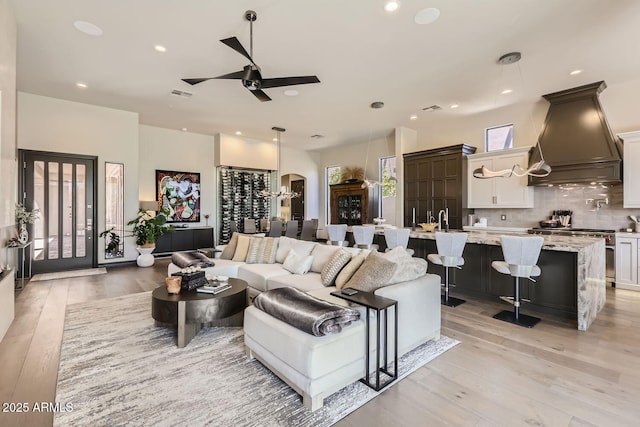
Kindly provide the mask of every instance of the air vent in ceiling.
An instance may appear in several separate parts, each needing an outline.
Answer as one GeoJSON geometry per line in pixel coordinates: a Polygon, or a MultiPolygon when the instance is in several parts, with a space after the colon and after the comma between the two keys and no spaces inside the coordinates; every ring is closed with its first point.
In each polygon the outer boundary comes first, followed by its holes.
{"type": "Polygon", "coordinates": [[[192,93],[176,89],[173,89],[171,92],[172,95],[180,96],[185,97],[187,98],[192,96],[192,93]]]}
{"type": "Polygon", "coordinates": [[[311,134],[311,138],[317,139],[324,138],[324,135],[316,134],[312,135],[311,134]]]}
{"type": "Polygon", "coordinates": [[[442,108],[441,106],[434,104],[434,105],[426,107],[425,107],[421,110],[426,111],[434,111],[441,110],[442,108]]]}

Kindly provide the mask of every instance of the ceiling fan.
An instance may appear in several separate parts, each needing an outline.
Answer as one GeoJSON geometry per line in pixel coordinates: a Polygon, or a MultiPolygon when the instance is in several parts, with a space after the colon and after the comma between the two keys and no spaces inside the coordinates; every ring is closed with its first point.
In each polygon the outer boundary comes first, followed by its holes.
{"type": "Polygon", "coordinates": [[[187,83],[193,85],[212,79],[233,79],[242,80],[243,86],[248,89],[257,98],[263,102],[272,100],[262,89],[304,84],[317,83],[321,81],[315,76],[284,77],[278,78],[262,78],[260,67],[256,64],[252,58],[253,52],[253,22],[257,19],[257,15],[255,11],[247,10],[244,16],[250,23],[250,54],[246,50],[235,36],[221,40],[220,41],[242,55],[250,61],[250,64],[244,67],[243,70],[215,77],[205,78],[193,78],[181,79],[187,83]]]}

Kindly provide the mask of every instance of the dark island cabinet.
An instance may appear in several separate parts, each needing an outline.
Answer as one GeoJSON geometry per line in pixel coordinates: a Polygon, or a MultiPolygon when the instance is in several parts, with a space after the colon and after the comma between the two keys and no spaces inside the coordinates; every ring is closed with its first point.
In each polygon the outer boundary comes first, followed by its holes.
{"type": "Polygon", "coordinates": [[[209,248],[214,247],[213,227],[192,227],[188,228],[176,228],[174,232],[165,234],[160,237],[156,243],[156,248],[152,254],[158,255],[181,251],[196,250],[200,248],[209,248]]]}
{"type": "MultiPolygon", "coordinates": [[[[578,279],[577,264],[577,253],[546,250],[542,250],[537,264],[541,269],[541,275],[534,278],[535,282],[525,279],[520,280],[521,297],[530,300],[530,304],[542,311],[547,311],[568,318],[575,318],[577,311],[577,283],[578,279]]],[[[514,296],[514,277],[499,273],[491,267],[491,262],[505,260],[500,246],[467,243],[463,253],[465,263],[461,269],[450,268],[450,283],[455,285],[451,292],[497,301],[500,296],[514,296]]],[[[435,240],[411,238],[407,246],[415,251],[414,256],[426,259],[427,255],[437,252],[435,240]]],[[[427,272],[441,276],[443,283],[445,275],[444,268],[429,262],[427,272]]],[[[384,236],[377,236],[376,241],[384,251],[384,236]]]]}
{"type": "Polygon", "coordinates": [[[463,207],[466,184],[466,156],[475,152],[476,148],[465,144],[458,145],[404,154],[404,227],[412,226],[413,212],[414,208],[416,215],[416,223],[428,222],[427,211],[431,212],[437,222],[439,210],[449,209],[449,226],[453,229],[462,229],[463,219],[467,212],[463,207]]]}

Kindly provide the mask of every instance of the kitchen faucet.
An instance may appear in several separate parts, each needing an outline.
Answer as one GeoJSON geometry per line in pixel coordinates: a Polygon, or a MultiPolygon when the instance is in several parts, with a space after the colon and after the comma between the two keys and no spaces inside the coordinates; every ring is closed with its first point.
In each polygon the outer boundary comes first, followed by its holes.
{"type": "Polygon", "coordinates": [[[446,210],[440,210],[438,214],[438,229],[443,232],[442,225],[442,221],[444,220],[445,225],[445,229],[444,231],[447,232],[449,228],[449,221],[448,217],[449,213],[448,212],[448,208],[444,209],[446,210]]]}

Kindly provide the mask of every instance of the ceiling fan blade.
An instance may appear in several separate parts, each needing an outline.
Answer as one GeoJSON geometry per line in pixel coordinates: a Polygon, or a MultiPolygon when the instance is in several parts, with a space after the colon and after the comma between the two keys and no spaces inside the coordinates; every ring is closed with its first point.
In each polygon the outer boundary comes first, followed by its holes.
{"type": "Polygon", "coordinates": [[[243,71],[239,71],[226,74],[215,77],[213,78],[218,79],[241,79],[245,78],[245,74],[246,74],[245,70],[241,70],[243,71]]]}
{"type": "Polygon", "coordinates": [[[181,79],[181,80],[191,85],[195,85],[208,80],[216,78],[214,77],[210,78],[199,78],[181,79]]]}
{"type": "Polygon", "coordinates": [[[261,90],[249,90],[252,94],[262,102],[270,101],[272,100],[266,93],[261,90]]]}
{"type": "Polygon", "coordinates": [[[248,59],[253,65],[257,67],[257,66],[249,54],[235,36],[229,38],[220,40],[223,43],[236,51],[248,59]]]}
{"type": "Polygon", "coordinates": [[[295,85],[307,84],[314,83],[318,83],[321,81],[315,76],[302,76],[298,77],[271,78],[261,80],[261,88],[270,88],[286,86],[295,85]]]}

